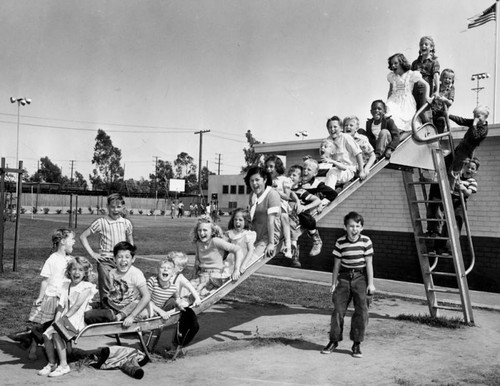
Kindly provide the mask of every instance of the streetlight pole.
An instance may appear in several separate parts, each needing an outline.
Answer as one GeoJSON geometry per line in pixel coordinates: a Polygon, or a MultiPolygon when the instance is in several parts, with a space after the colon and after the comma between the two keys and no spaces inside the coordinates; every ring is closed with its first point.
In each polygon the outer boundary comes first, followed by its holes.
{"type": "Polygon", "coordinates": [[[302,140],[310,134],[307,131],[303,130],[301,131],[299,131],[294,134],[298,137],[302,137],[302,140]]]}
{"type": "Polygon", "coordinates": [[[490,74],[486,73],[476,73],[478,74],[473,74],[471,77],[471,81],[477,81],[477,85],[476,87],[471,89],[471,90],[476,92],[476,108],[479,104],[479,92],[484,89],[484,87],[480,87],[480,80],[489,78],[490,76],[490,74]]]}
{"type": "MultiPolygon", "coordinates": [[[[22,97],[18,98],[10,97],[11,104],[12,103],[17,103],[18,107],[17,116],[17,133],[16,154],[16,159],[15,168],[19,167],[19,151],[20,129],[20,105],[24,106],[27,104],[31,104],[31,99],[22,97]]],[[[16,196],[18,193],[18,184],[16,184],[16,196]]]]}

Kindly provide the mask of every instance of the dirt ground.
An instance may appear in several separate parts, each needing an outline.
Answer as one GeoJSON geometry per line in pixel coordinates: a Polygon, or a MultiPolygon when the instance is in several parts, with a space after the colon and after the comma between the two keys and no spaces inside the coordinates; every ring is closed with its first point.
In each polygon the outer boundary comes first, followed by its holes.
{"type": "MultiPolygon", "coordinates": [[[[363,359],[354,359],[350,352],[351,343],[348,338],[350,319],[348,317],[344,340],[334,354],[323,355],[319,352],[327,342],[330,314],[325,310],[288,306],[253,304],[229,301],[218,304],[200,317],[200,331],[192,345],[188,347],[186,356],[173,362],[158,358],[144,367],[145,375],[141,382],[129,377],[118,370],[96,370],[89,368],[74,369],[71,373],[59,378],[44,378],[36,375],[37,370],[45,365],[44,358],[33,362],[28,361],[26,352],[6,337],[0,338],[1,385],[62,384],[83,385],[96,384],[129,384],[140,383],[144,385],[172,384],[179,385],[355,385],[421,385],[425,384],[442,385],[500,385],[500,353],[500,313],[494,311],[474,310],[476,325],[455,330],[425,326],[394,319],[399,314],[427,314],[427,305],[399,299],[375,299],[370,310],[370,321],[366,340],[362,345],[363,359]]],[[[83,339],[77,347],[84,349],[90,349],[114,343],[112,339],[105,337],[83,339]]],[[[158,347],[165,348],[171,339],[167,331],[158,347]]],[[[124,344],[137,344],[135,339],[123,339],[124,344]]]]}

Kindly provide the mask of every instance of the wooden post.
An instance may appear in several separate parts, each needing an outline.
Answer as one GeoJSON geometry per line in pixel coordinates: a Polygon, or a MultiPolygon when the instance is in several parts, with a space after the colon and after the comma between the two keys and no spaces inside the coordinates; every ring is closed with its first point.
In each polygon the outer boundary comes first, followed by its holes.
{"type": "Polygon", "coordinates": [[[78,195],[76,195],[75,198],[75,205],[76,209],[75,214],[75,230],[77,227],[78,209],[78,195]]]}
{"type": "Polygon", "coordinates": [[[4,248],[4,232],[5,210],[5,202],[4,198],[5,188],[5,171],[4,173],[5,165],[5,158],[1,157],[0,181],[0,214],[2,217],[0,220],[0,273],[4,272],[3,264],[4,248]]]}
{"type": "Polygon", "coordinates": [[[16,272],[17,268],[17,262],[19,250],[19,239],[20,217],[20,210],[22,190],[22,177],[23,161],[19,161],[18,168],[18,179],[17,183],[18,189],[17,195],[16,214],[15,235],[14,248],[13,267],[13,271],[16,272]]]}
{"type": "Polygon", "coordinates": [[[73,223],[72,225],[73,221],[73,196],[71,192],[70,194],[70,198],[69,215],[69,227],[71,230],[73,223]]]}

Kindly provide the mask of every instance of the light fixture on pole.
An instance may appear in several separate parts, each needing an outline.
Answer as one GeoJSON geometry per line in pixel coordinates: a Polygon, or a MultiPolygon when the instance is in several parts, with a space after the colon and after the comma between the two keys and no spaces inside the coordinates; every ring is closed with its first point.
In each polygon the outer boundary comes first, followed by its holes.
{"type": "Polygon", "coordinates": [[[490,74],[486,73],[476,73],[478,74],[473,74],[471,77],[471,81],[477,81],[477,87],[470,89],[476,92],[476,106],[480,105],[479,104],[479,92],[484,89],[484,87],[480,87],[480,83],[479,85],[480,80],[486,79],[490,77],[490,74]]]}
{"type": "MultiPolygon", "coordinates": [[[[17,119],[17,134],[16,153],[16,157],[15,168],[18,168],[19,164],[19,148],[20,126],[20,108],[21,104],[23,106],[31,104],[31,99],[27,98],[22,98],[24,97],[18,98],[10,97],[11,104],[12,103],[16,103],[16,101],[18,106],[17,119]]],[[[16,196],[18,193],[18,184],[16,184],[16,196]]]]}
{"type": "Polygon", "coordinates": [[[305,136],[306,137],[310,134],[307,131],[303,130],[304,131],[299,131],[294,134],[298,137],[302,137],[303,140],[305,136]]]}

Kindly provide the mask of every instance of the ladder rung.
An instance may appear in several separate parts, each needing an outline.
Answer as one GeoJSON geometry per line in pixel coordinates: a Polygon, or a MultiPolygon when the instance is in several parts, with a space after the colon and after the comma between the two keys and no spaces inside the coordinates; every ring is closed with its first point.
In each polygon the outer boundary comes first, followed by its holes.
{"type": "Polygon", "coordinates": [[[413,200],[410,202],[415,203],[429,203],[440,204],[444,202],[440,200],[413,200]]]}
{"type": "Polygon", "coordinates": [[[441,236],[435,236],[419,235],[418,237],[419,239],[432,240],[447,240],[450,238],[441,236]]]}
{"type": "Polygon", "coordinates": [[[455,277],[457,276],[456,273],[445,272],[441,272],[437,271],[439,272],[430,272],[430,274],[440,276],[446,276],[455,277]]]}
{"type": "Polygon", "coordinates": [[[426,254],[422,254],[422,256],[429,258],[429,257],[436,258],[452,258],[454,257],[450,254],[443,255],[432,253],[424,253],[426,254]]]}
{"type": "Polygon", "coordinates": [[[446,218],[439,219],[433,218],[419,218],[414,220],[418,221],[433,222],[445,222],[447,221],[446,218]]]}
{"type": "Polygon", "coordinates": [[[460,295],[460,291],[458,290],[445,289],[433,288],[432,290],[432,287],[429,291],[442,293],[455,294],[460,295]]]}
{"type": "Polygon", "coordinates": [[[433,308],[438,309],[448,310],[462,312],[463,310],[463,308],[459,306],[455,307],[451,306],[445,306],[440,305],[436,306],[432,306],[433,308]]]}
{"type": "Polygon", "coordinates": [[[425,185],[434,184],[438,184],[438,182],[430,181],[413,181],[415,182],[410,182],[409,185],[425,185]]]}

